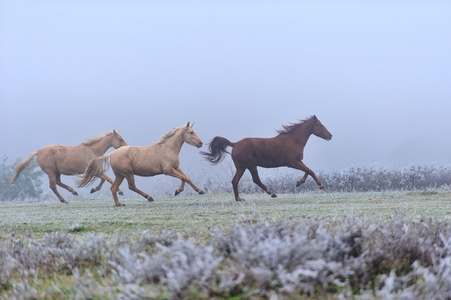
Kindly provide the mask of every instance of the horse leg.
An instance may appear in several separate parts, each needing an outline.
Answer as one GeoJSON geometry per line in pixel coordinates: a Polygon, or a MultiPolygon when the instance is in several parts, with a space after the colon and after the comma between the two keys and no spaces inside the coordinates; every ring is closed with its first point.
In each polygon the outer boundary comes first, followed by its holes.
{"type": "Polygon", "coordinates": [[[179,194],[180,192],[184,190],[184,183],[187,182],[199,195],[206,194],[194,184],[184,173],[178,166],[175,170],[175,171],[185,178],[181,179],[183,178],[179,178],[182,180],[182,184],[180,188],[176,192],[175,196],[176,195],[179,194]],[[178,191],[178,193],[177,192],[178,191]]]}
{"type": "Polygon", "coordinates": [[[298,186],[303,183],[304,183],[308,175],[310,175],[315,181],[321,190],[322,188],[323,190],[324,186],[321,182],[317,177],[315,173],[310,169],[301,161],[300,161],[296,163],[298,164],[292,165],[289,166],[291,167],[300,170],[304,171],[305,173],[305,174],[302,179],[297,182],[296,185],[297,186],[298,186]]]}
{"type": "Polygon", "coordinates": [[[92,188],[90,192],[91,194],[96,192],[100,190],[103,185],[103,184],[105,181],[105,179],[100,176],[101,180],[98,186],[94,188],[92,188]]]}
{"type": "Polygon", "coordinates": [[[115,174],[116,176],[114,181],[110,189],[112,193],[114,201],[116,206],[124,206],[126,205],[122,203],[118,200],[117,193],[118,190],[120,185],[124,179],[124,176],[117,174],[115,174]]]}
{"type": "Polygon", "coordinates": [[[134,176],[135,175],[131,174],[127,176],[126,177],[126,178],[128,182],[129,189],[141,195],[145,198],[150,202],[154,201],[154,199],[149,195],[138,189],[135,184],[134,176]]]}
{"type": "Polygon", "coordinates": [[[298,181],[296,183],[296,187],[300,186],[301,184],[305,183],[306,180],[308,176],[308,173],[305,173],[303,177],[298,181]]]}
{"type": "MultiPolygon", "coordinates": [[[[91,189],[91,194],[100,190],[104,182],[107,181],[111,184],[113,184],[113,180],[107,175],[103,173],[103,174],[98,177],[101,178],[101,181],[97,187],[91,189]]],[[[123,192],[122,192],[119,187],[118,190],[119,195],[123,195],[123,192]]]]}
{"type": "Polygon", "coordinates": [[[235,164],[237,169],[233,179],[232,180],[232,184],[236,201],[245,201],[244,199],[239,197],[238,186],[238,184],[246,169],[247,168],[239,167],[235,164]]]}
{"type": "Polygon", "coordinates": [[[261,188],[268,194],[273,198],[277,197],[277,195],[266,187],[261,181],[258,174],[257,167],[255,166],[250,168],[249,169],[249,170],[252,176],[253,182],[259,186],[261,188]]]}
{"type": "Polygon", "coordinates": [[[65,204],[69,203],[61,196],[57,190],[56,185],[57,179],[57,175],[52,173],[47,173],[47,174],[49,178],[49,186],[50,188],[62,203],[67,203],[65,204]]]}
{"type": "Polygon", "coordinates": [[[61,180],[61,174],[58,173],[56,176],[56,184],[61,187],[67,190],[73,194],[73,195],[78,196],[78,194],[74,189],[69,186],[62,183],[61,180]]]}
{"type": "Polygon", "coordinates": [[[180,188],[175,191],[175,196],[176,196],[181,193],[184,189],[185,181],[183,180],[181,180],[181,184],[180,188]]]}

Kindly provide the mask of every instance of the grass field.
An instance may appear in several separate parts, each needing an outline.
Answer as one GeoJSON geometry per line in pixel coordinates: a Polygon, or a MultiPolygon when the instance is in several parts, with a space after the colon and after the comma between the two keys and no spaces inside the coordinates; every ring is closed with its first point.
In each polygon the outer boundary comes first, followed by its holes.
{"type": "Polygon", "coordinates": [[[280,195],[275,200],[264,194],[243,195],[245,202],[236,202],[231,195],[196,195],[156,198],[155,202],[149,203],[143,198],[124,198],[125,207],[115,207],[111,198],[72,198],[66,206],[56,200],[7,202],[0,203],[0,299],[276,299],[316,299],[355,298],[368,299],[432,297],[445,299],[451,296],[451,191],[443,189],[424,191],[357,193],[326,193],[322,192],[280,195]]]}
{"type": "Polygon", "coordinates": [[[227,228],[242,219],[258,217],[273,222],[285,219],[300,219],[312,217],[329,217],[355,215],[373,217],[389,218],[395,214],[403,214],[415,220],[424,217],[438,218],[451,222],[451,192],[444,190],[432,191],[403,192],[351,193],[326,193],[286,194],[273,199],[264,194],[243,195],[245,202],[235,202],[232,195],[198,195],[156,198],[154,202],[148,202],[143,198],[126,198],[121,201],[127,205],[123,207],[115,207],[112,199],[107,198],[99,199],[95,198],[71,199],[70,204],[65,205],[54,199],[43,202],[12,202],[0,203],[0,238],[10,230],[21,232],[33,231],[35,235],[58,231],[67,231],[81,234],[85,232],[97,232],[112,233],[122,231],[150,230],[156,233],[162,230],[183,232],[187,233],[227,228]]]}

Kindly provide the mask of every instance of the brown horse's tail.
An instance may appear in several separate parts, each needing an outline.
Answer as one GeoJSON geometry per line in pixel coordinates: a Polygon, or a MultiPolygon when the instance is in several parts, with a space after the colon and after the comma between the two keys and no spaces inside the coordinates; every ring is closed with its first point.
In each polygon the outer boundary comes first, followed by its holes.
{"type": "Polygon", "coordinates": [[[34,157],[37,156],[37,152],[33,152],[24,160],[18,163],[15,168],[15,175],[13,178],[9,177],[7,178],[9,183],[10,184],[14,184],[18,178],[20,174],[23,170],[32,168],[34,165],[34,157]]]}
{"type": "Polygon", "coordinates": [[[225,149],[229,146],[233,148],[235,144],[231,142],[227,139],[222,137],[216,136],[218,137],[213,138],[211,142],[209,144],[209,152],[201,152],[202,155],[212,164],[217,164],[223,160],[225,156],[224,157],[225,152],[231,154],[225,149]]]}
{"type": "Polygon", "coordinates": [[[77,180],[77,183],[79,187],[84,187],[91,184],[101,175],[105,172],[107,171],[110,166],[109,160],[110,156],[109,153],[108,155],[102,156],[91,160],[86,168],[86,169],[83,175],[81,175],[79,180],[77,180]]]}

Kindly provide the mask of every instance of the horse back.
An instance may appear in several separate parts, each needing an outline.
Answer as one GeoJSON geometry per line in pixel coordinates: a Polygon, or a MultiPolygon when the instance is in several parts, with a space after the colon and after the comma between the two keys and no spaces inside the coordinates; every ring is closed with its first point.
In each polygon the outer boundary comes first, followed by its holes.
{"type": "Polygon", "coordinates": [[[83,149],[77,146],[50,145],[37,150],[37,161],[40,167],[46,172],[54,172],[66,175],[83,174],[90,160],[96,157],[94,153],[88,149],[83,149]]]}
{"type": "Polygon", "coordinates": [[[241,140],[236,143],[232,151],[232,159],[241,165],[246,167],[259,166],[269,168],[283,166],[287,164],[288,154],[287,148],[280,138],[275,137],[273,138],[246,138],[241,140]]]}

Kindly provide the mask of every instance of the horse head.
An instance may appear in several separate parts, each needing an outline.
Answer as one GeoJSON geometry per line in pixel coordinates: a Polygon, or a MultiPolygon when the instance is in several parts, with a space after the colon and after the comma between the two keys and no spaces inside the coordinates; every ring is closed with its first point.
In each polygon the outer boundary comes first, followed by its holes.
{"type": "Polygon", "coordinates": [[[127,144],[120,134],[119,135],[119,131],[113,130],[114,138],[113,136],[112,146],[116,149],[120,148],[122,146],[127,146],[127,144]]]}
{"type": "Polygon", "coordinates": [[[332,135],[327,129],[319,120],[316,116],[315,114],[312,119],[313,123],[312,132],[313,134],[328,141],[331,140],[332,136],[332,135]]]}
{"type": "Polygon", "coordinates": [[[189,144],[198,148],[202,147],[203,143],[196,133],[192,128],[194,124],[193,122],[191,125],[189,121],[184,129],[183,137],[183,141],[189,144]]]}

